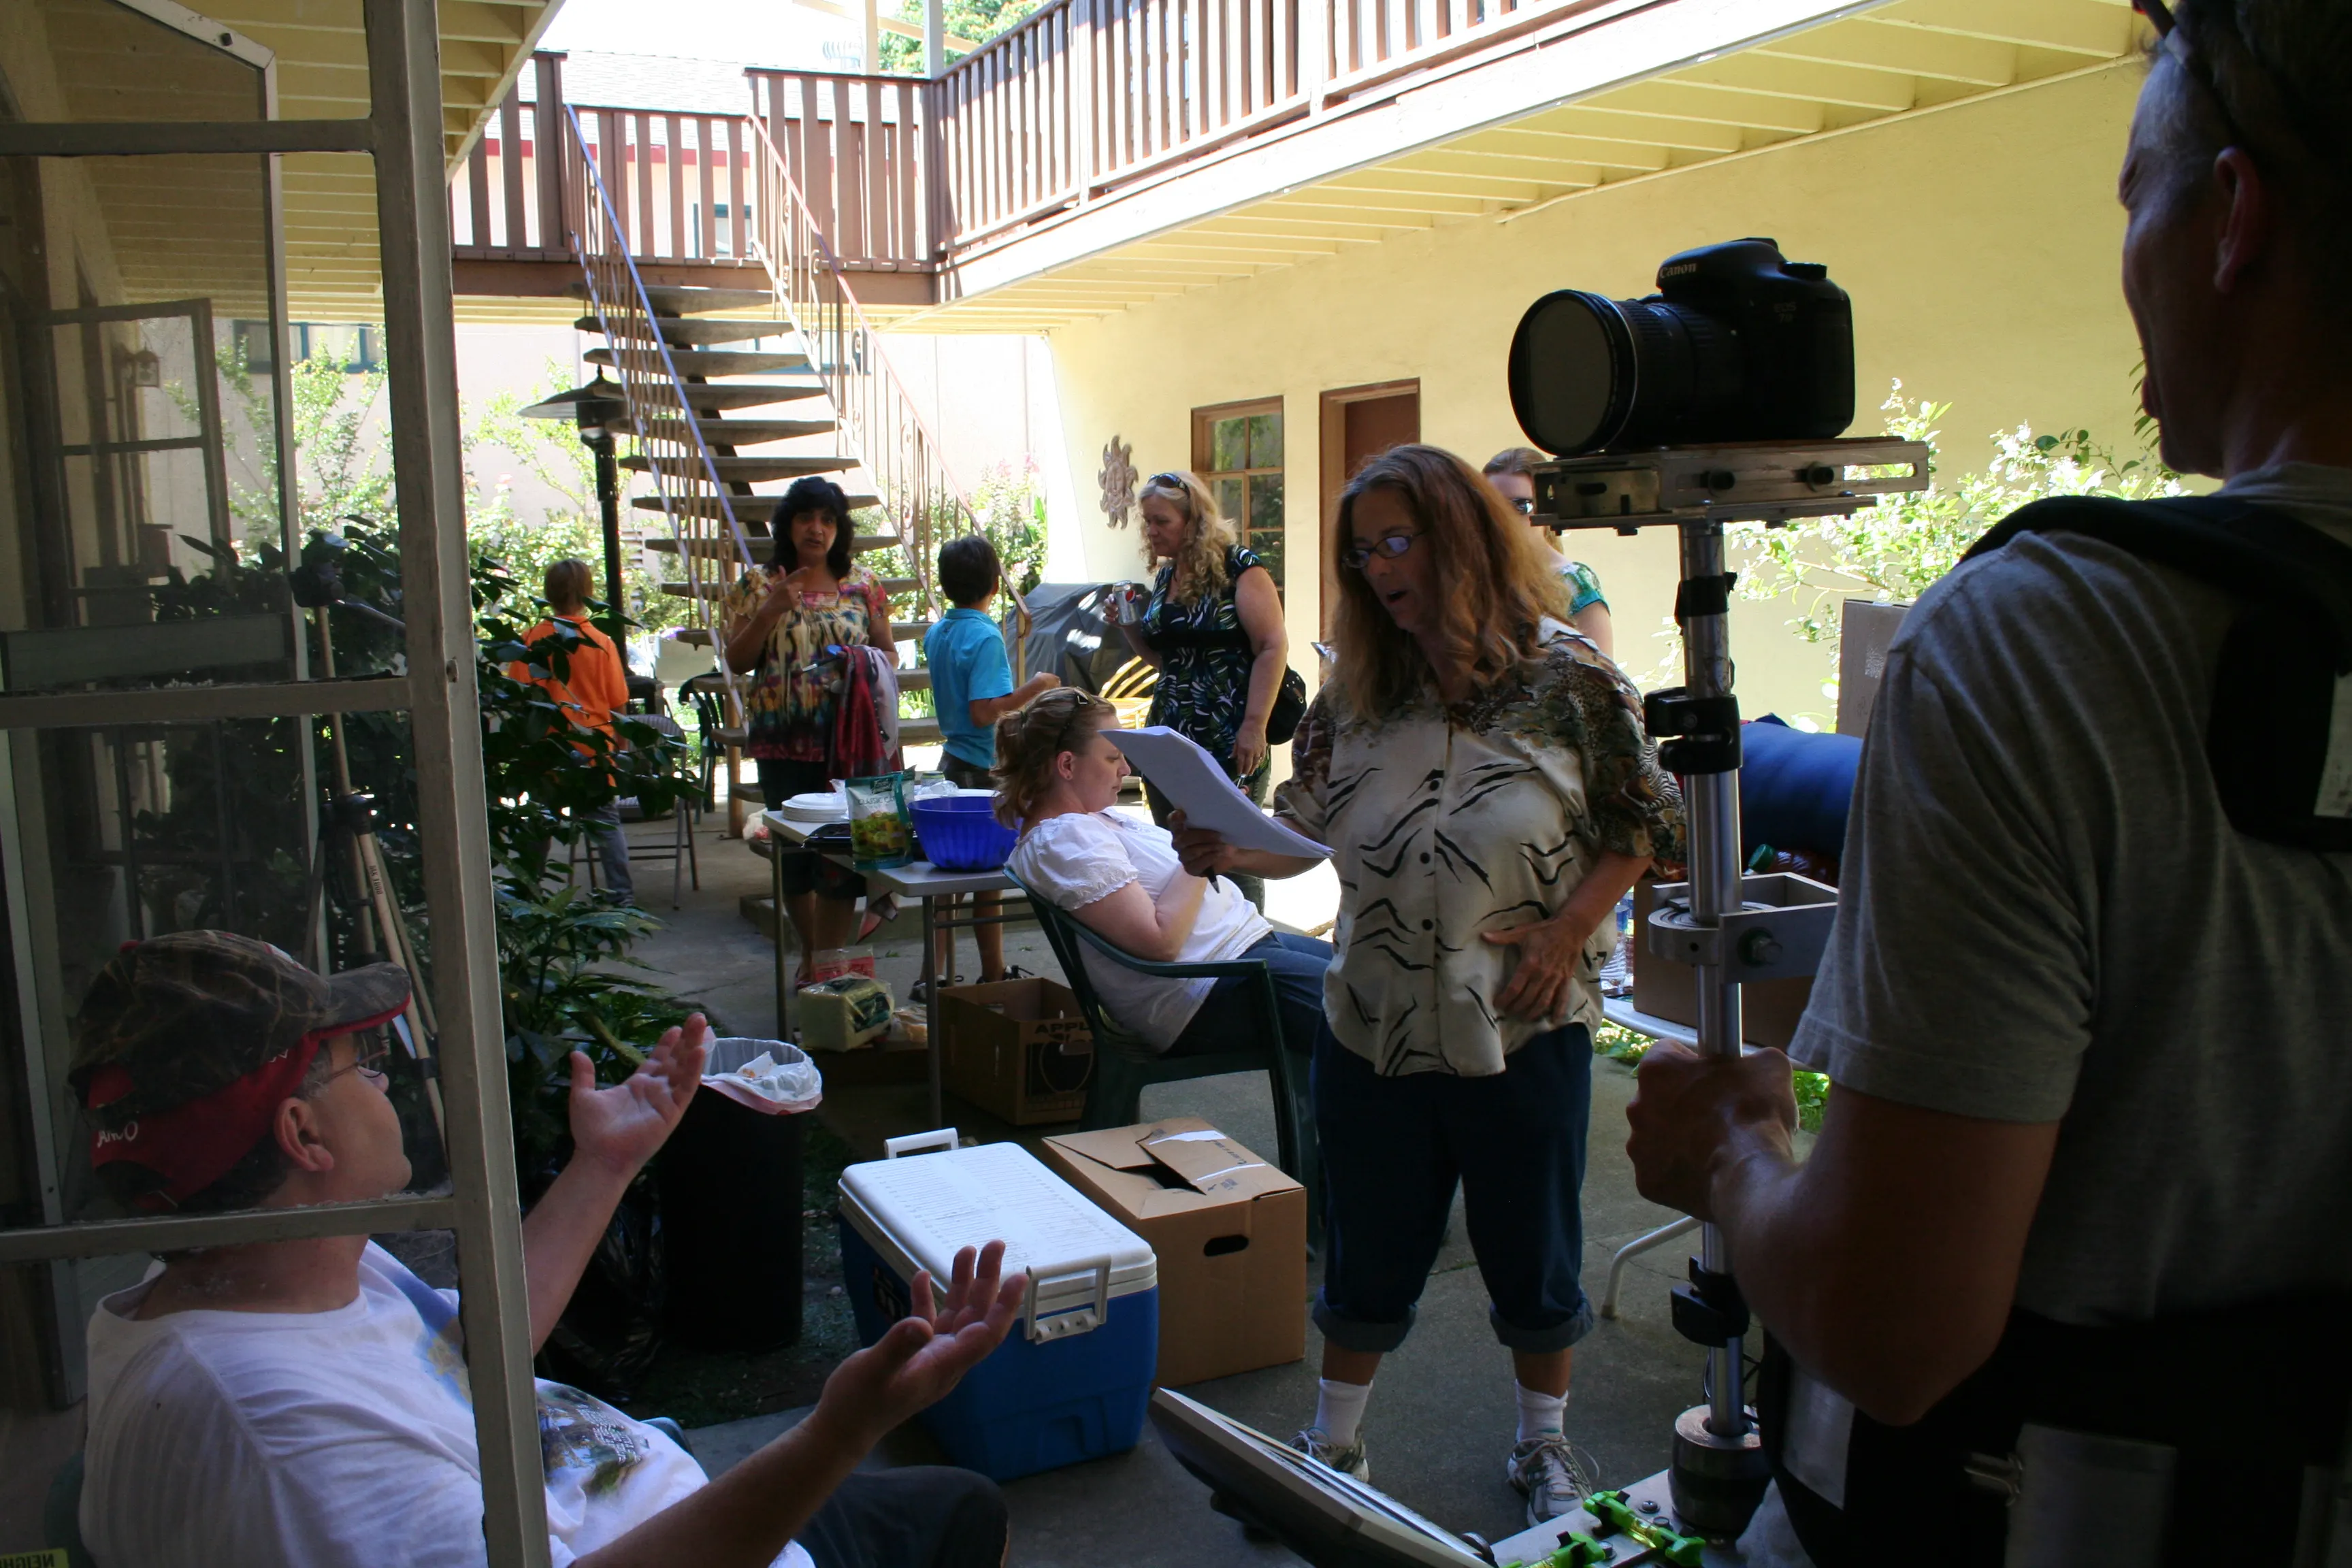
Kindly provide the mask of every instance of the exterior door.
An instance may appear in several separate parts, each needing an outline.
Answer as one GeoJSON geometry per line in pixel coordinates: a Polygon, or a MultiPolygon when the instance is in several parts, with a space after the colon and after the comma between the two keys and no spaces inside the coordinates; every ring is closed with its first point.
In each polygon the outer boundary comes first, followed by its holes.
{"type": "Polygon", "coordinates": [[[1321,397],[1321,461],[1319,552],[1320,568],[1319,635],[1328,642],[1332,634],[1339,588],[1335,562],[1338,502],[1347,483],[1370,459],[1396,446],[1420,440],[1419,382],[1414,379],[1326,391],[1321,397]]]}

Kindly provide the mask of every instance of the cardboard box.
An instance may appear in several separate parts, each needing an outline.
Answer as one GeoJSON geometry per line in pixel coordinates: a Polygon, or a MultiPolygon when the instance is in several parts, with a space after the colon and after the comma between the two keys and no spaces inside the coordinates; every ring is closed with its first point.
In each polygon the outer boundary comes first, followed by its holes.
{"type": "Polygon", "coordinates": [[[1083,1112],[1094,1067],[1094,1042],[1075,994],[1055,981],[1032,978],[942,989],[940,999],[944,1089],[1016,1126],[1076,1121],[1083,1112]]]}
{"type": "Polygon", "coordinates": [[[1842,607],[1837,734],[1864,735],[1883,673],[1887,648],[1911,606],[1908,602],[1886,603],[1847,598],[1842,607]]]}
{"type": "Polygon", "coordinates": [[[1302,1359],[1306,1351],[1307,1194],[1301,1184],[1198,1118],[1171,1118],[1158,1122],[1046,1138],[1043,1152],[1049,1166],[1151,1245],[1159,1262],[1160,1320],[1157,1384],[1178,1386],[1302,1359]]]}
{"type": "MultiPolygon", "coordinates": [[[[1648,953],[1643,937],[1649,915],[1656,906],[1655,883],[1644,879],[1634,889],[1634,937],[1633,942],[1633,1004],[1639,1012],[1692,1027],[1696,1026],[1696,988],[1692,968],[1648,953]]],[[[1742,1024],[1748,1043],[1786,1049],[1810,1001],[1814,979],[1811,975],[1752,982],[1742,986],[1742,1024]]]]}

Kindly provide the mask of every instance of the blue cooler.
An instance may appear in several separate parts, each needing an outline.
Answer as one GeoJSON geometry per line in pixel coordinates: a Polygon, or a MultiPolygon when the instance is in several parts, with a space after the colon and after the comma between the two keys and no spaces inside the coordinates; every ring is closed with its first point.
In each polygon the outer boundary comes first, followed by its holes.
{"type": "Polygon", "coordinates": [[[847,1167],[841,1176],[839,1215],[844,1278],[863,1344],[871,1345],[908,1310],[908,1287],[918,1268],[929,1269],[943,1297],[958,1248],[1004,1240],[1004,1272],[1030,1274],[1029,1300],[1007,1340],[921,1418],[955,1463],[1000,1481],[1129,1449],[1139,1441],[1153,1382],[1159,1331],[1156,1259],[1149,1245],[1013,1142],[956,1149],[950,1131],[940,1152],[914,1155],[916,1139],[892,1140],[893,1158],[847,1167]]]}

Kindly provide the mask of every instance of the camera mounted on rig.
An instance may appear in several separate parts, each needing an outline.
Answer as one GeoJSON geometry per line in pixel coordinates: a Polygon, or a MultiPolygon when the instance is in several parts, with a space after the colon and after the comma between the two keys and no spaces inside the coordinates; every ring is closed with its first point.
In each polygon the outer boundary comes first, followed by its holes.
{"type": "Polygon", "coordinates": [[[1557,458],[1534,468],[1535,521],[1550,529],[1612,527],[1630,534],[1643,525],[1703,519],[1774,522],[1850,511],[1886,493],[1924,489],[1928,479],[1926,446],[1892,437],[1842,437],[1855,411],[1852,301],[1820,263],[1787,261],[1775,240],[1752,237],[1679,252],[1659,266],[1657,294],[1635,300],[1565,289],[1539,298],[1522,317],[1508,351],[1507,383],[1515,414],[1530,441],[1557,458]]]}
{"type": "Polygon", "coordinates": [[[1515,414],[1528,436],[1547,452],[1570,456],[1662,445],[1827,438],[1844,431],[1855,413],[1851,300],[1819,263],[1787,261],[1772,238],[1750,237],[1685,250],[1662,262],[1654,296],[1619,300],[1584,290],[1560,289],[1539,299],[1523,316],[1509,350],[1508,384],[1515,414]]]}

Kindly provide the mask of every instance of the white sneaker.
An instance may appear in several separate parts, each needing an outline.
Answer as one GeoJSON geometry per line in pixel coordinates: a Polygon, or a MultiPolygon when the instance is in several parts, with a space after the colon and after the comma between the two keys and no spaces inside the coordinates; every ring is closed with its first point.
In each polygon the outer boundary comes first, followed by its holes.
{"type": "Polygon", "coordinates": [[[1578,1452],[1562,1435],[1552,1434],[1516,1443],[1507,1460],[1507,1477],[1510,1484],[1528,1499],[1527,1520],[1530,1528],[1578,1509],[1594,1489],[1594,1475],[1589,1459],[1578,1452]]]}
{"type": "Polygon", "coordinates": [[[1354,1444],[1344,1447],[1337,1445],[1322,1428],[1311,1426],[1297,1433],[1291,1441],[1291,1447],[1327,1466],[1361,1482],[1369,1483],[1369,1467],[1365,1444],[1360,1438],[1354,1444]]]}

